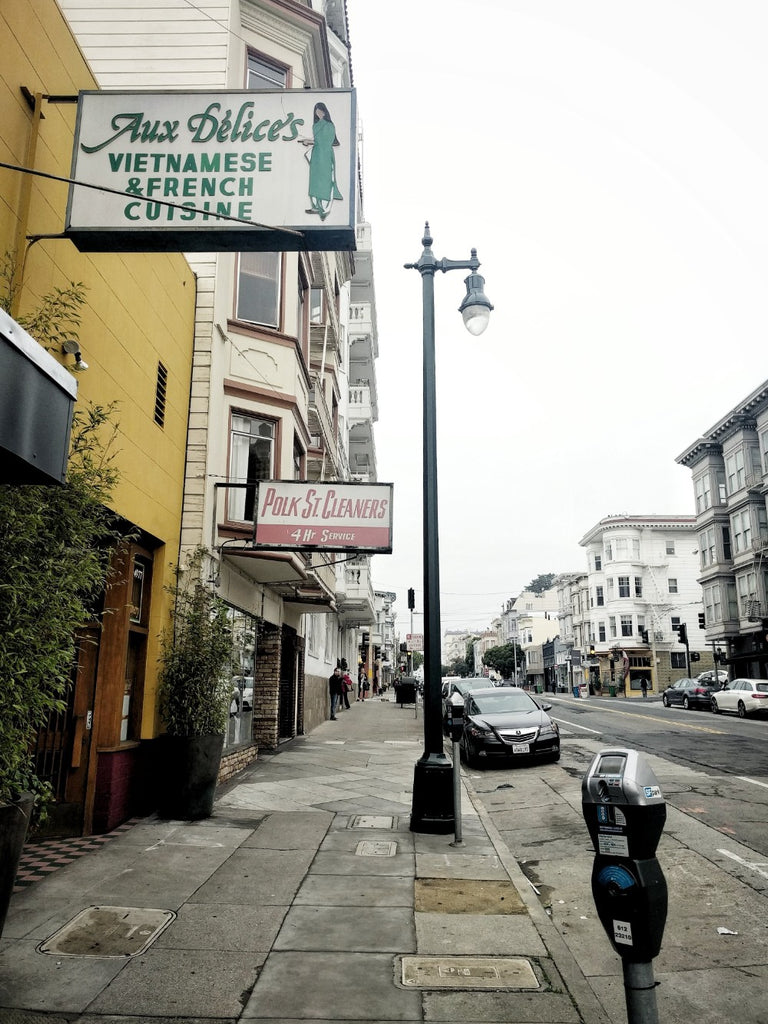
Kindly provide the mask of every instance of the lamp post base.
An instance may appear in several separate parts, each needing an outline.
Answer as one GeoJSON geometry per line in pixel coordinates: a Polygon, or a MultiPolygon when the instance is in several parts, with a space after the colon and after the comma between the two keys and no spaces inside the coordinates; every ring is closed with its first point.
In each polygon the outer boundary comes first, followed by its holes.
{"type": "Polygon", "coordinates": [[[445,756],[439,757],[432,755],[430,759],[418,761],[415,765],[410,826],[410,831],[437,834],[446,834],[455,830],[452,763],[445,756]]]}

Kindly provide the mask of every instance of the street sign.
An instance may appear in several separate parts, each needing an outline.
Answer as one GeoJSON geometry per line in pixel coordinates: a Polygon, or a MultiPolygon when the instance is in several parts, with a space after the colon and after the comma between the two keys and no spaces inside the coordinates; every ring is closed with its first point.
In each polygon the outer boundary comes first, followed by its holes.
{"type": "Polygon", "coordinates": [[[409,650],[411,651],[424,652],[424,634],[406,634],[406,642],[409,650]]]}

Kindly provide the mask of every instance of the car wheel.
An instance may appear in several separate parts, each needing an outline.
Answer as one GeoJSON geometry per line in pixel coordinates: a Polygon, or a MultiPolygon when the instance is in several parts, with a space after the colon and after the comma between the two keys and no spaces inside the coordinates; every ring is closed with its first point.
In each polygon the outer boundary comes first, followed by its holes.
{"type": "Polygon", "coordinates": [[[551,761],[553,763],[557,763],[560,759],[560,750],[558,750],[553,756],[552,754],[551,761]]]}
{"type": "Polygon", "coordinates": [[[720,709],[718,705],[717,700],[712,696],[711,703],[711,711],[715,714],[720,714],[720,709]]]}
{"type": "Polygon", "coordinates": [[[666,695],[662,695],[662,703],[665,708],[670,706],[669,705],[669,701],[666,695]]]}
{"type": "Polygon", "coordinates": [[[741,719],[746,717],[746,709],[744,703],[739,699],[738,706],[738,715],[741,719]]]}
{"type": "Polygon", "coordinates": [[[683,700],[683,709],[688,710],[690,706],[689,699],[686,695],[683,700]]]}

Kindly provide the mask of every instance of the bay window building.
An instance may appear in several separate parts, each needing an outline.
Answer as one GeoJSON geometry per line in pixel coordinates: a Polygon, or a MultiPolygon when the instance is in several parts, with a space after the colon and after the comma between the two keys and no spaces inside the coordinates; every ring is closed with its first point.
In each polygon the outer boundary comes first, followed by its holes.
{"type": "Polygon", "coordinates": [[[768,678],[768,645],[765,640],[768,623],[768,514],[766,500],[768,493],[768,382],[764,382],[685,450],[675,461],[691,470],[695,505],[699,558],[699,579],[703,590],[704,614],[707,641],[722,654],[722,663],[733,677],[768,678]]]}

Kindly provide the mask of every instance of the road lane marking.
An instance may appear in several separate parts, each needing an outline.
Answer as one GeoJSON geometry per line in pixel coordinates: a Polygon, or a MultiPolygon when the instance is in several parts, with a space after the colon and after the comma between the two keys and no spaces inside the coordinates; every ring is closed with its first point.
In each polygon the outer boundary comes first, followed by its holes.
{"type": "Polygon", "coordinates": [[[768,879],[768,872],[762,870],[760,865],[768,866],[768,862],[749,862],[734,853],[725,849],[718,849],[717,852],[735,861],[744,867],[755,872],[768,879]]]}
{"type": "Polygon", "coordinates": [[[596,735],[600,735],[603,730],[596,730],[574,723],[568,721],[563,719],[555,718],[554,720],[565,725],[573,728],[580,729],[586,732],[592,733],[596,735]]]}
{"type": "Polygon", "coordinates": [[[727,731],[703,726],[699,726],[678,721],[674,722],[667,721],[666,719],[651,715],[622,711],[616,708],[610,708],[599,705],[593,706],[594,710],[598,710],[605,713],[612,713],[630,717],[636,720],[644,718],[655,723],[663,724],[675,728],[680,728],[703,732],[715,735],[728,735],[727,731]]]}
{"type": "Polygon", "coordinates": [[[764,787],[764,788],[768,788],[768,784],[757,780],[746,777],[737,776],[736,778],[749,783],[764,787]]]}

